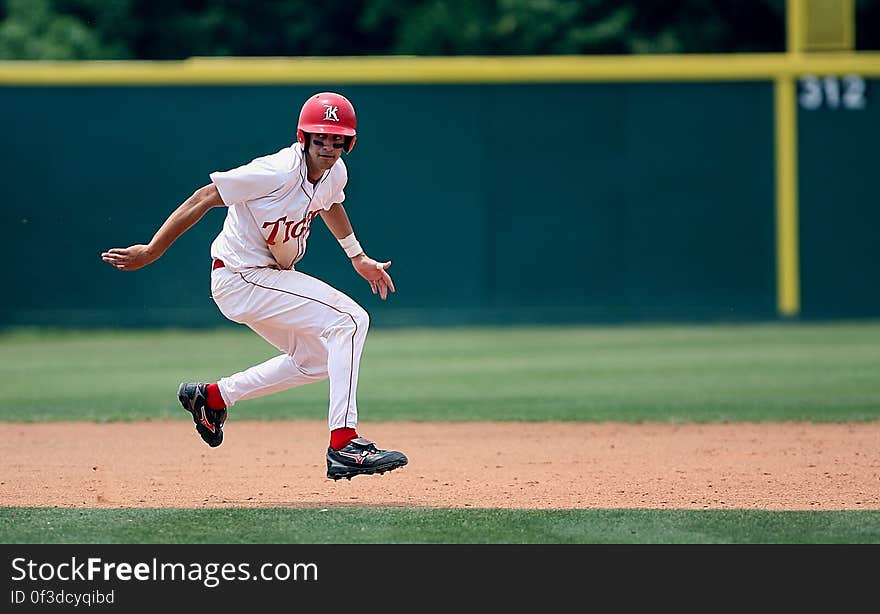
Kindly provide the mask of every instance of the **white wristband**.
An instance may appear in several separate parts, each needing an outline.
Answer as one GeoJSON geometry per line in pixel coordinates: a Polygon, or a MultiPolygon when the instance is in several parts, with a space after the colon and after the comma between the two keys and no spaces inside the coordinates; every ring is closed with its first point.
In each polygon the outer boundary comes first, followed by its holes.
{"type": "Polygon", "coordinates": [[[337,240],[349,258],[351,258],[363,253],[363,249],[353,233],[343,238],[337,240]]]}

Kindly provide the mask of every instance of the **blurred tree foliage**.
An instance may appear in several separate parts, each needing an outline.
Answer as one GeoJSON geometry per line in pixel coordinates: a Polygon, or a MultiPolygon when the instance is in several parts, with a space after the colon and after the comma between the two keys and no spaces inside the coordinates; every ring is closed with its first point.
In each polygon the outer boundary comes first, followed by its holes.
{"type": "MultiPolygon", "coordinates": [[[[424,55],[614,54],[764,52],[783,51],[785,46],[784,0],[668,0],[642,3],[637,0],[345,0],[331,4],[301,0],[0,0],[0,59],[180,59],[192,56],[313,56],[401,54],[424,55]]],[[[877,49],[880,36],[880,0],[856,0],[858,49],[877,49]]]]}

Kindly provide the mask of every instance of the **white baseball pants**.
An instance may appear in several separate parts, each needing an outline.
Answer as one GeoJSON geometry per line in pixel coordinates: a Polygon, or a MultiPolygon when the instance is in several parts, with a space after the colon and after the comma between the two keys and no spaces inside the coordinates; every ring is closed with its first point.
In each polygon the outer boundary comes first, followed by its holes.
{"type": "Polygon", "coordinates": [[[211,276],[212,297],[220,310],[228,319],[248,326],[283,353],[251,368],[218,380],[218,388],[228,407],[240,400],[256,398],[329,378],[329,426],[331,430],[342,427],[356,428],[358,419],[356,396],[360,360],[369,325],[369,315],[354,300],[322,281],[297,271],[262,268],[236,273],[222,267],[213,270],[211,276]]]}

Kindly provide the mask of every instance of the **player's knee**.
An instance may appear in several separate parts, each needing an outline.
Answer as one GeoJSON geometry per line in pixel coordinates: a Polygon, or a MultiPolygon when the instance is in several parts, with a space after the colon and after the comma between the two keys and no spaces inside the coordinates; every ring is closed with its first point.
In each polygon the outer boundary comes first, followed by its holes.
{"type": "Polygon", "coordinates": [[[354,335],[361,336],[365,335],[369,327],[370,318],[365,310],[357,305],[349,307],[325,329],[324,334],[327,335],[335,333],[338,334],[354,335]]]}
{"type": "Polygon", "coordinates": [[[370,322],[369,314],[362,308],[356,305],[346,310],[347,320],[344,324],[345,328],[350,330],[351,333],[360,337],[366,335],[370,322]]]}
{"type": "Polygon", "coordinates": [[[360,306],[357,306],[352,312],[352,317],[359,332],[367,333],[370,323],[370,318],[368,312],[360,306]]]}
{"type": "Polygon", "coordinates": [[[307,379],[312,382],[318,382],[328,378],[328,370],[314,367],[298,367],[300,372],[307,379]]]}

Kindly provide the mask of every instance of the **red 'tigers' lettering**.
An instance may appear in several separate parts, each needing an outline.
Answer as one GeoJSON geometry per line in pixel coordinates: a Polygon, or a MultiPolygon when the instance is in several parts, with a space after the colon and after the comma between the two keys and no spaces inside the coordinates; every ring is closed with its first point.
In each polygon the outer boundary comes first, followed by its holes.
{"type": "Polygon", "coordinates": [[[285,231],[284,237],[281,243],[285,243],[292,238],[297,238],[309,231],[311,222],[318,213],[318,211],[311,211],[304,219],[295,221],[287,221],[287,216],[284,216],[272,222],[263,222],[262,229],[272,228],[266,240],[269,245],[275,245],[279,230],[283,224],[285,231]]]}

